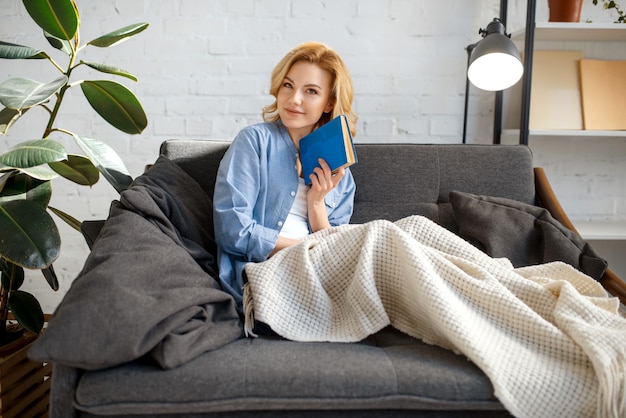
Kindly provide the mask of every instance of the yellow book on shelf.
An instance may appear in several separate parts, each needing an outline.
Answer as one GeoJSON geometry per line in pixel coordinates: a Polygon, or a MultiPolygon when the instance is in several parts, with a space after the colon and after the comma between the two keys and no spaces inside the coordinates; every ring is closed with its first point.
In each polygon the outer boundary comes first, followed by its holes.
{"type": "Polygon", "coordinates": [[[583,126],[579,74],[579,62],[583,57],[582,51],[545,51],[541,50],[533,52],[533,65],[531,89],[531,98],[529,120],[529,129],[536,130],[582,130],[583,126]]]}
{"type": "Polygon", "coordinates": [[[626,61],[620,60],[602,60],[582,59],[580,63],[581,86],[584,126],[585,130],[626,130],[626,61]]]}

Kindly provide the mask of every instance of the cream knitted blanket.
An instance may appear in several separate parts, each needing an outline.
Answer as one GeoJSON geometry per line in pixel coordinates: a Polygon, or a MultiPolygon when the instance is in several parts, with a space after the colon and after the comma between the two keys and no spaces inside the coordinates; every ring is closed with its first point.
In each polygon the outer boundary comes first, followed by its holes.
{"type": "Polygon", "coordinates": [[[496,396],[511,413],[520,417],[626,416],[626,319],[620,316],[618,299],[607,296],[600,284],[564,263],[552,263],[516,269],[505,259],[490,258],[457,236],[423,217],[413,216],[396,222],[376,221],[357,226],[349,225],[313,234],[303,243],[279,252],[268,261],[246,265],[248,283],[244,290],[244,308],[246,312],[246,330],[250,335],[254,319],[267,323],[280,335],[291,340],[355,342],[390,325],[416,338],[463,354],[480,367],[493,383],[496,396]]]}

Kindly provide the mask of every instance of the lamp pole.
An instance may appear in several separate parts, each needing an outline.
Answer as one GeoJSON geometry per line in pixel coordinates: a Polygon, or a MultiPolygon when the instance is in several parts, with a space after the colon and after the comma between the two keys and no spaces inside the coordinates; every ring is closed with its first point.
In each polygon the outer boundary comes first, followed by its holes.
{"type": "Polygon", "coordinates": [[[468,115],[468,107],[469,101],[468,103],[469,93],[469,78],[467,74],[467,71],[469,67],[470,59],[472,51],[476,45],[476,43],[468,45],[466,48],[467,54],[467,64],[465,73],[466,73],[465,95],[464,102],[464,115],[463,126],[462,143],[465,144],[466,142],[467,129],[468,115]]]}
{"type": "MultiPolygon", "coordinates": [[[[493,144],[501,144],[502,120],[503,98],[503,90],[495,91],[494,108],[494,116],[493,139],[493,144]]],[[[508,13],[508,0],[501,0],[500,5],[500,19],[504,26],[506,27],[507,22],[506,21],[508,13]]]]}
{"type": "Polygon", "coordinates": [[[520,135],[519,144],[528,145],[529,133],[529,121],[532,75],[533,56],[534,46],[535,16],[536,12],[536,0],[528,0],[527,5],[526,27],[525,38],[524,69],[523,88],[520,122],[520,135]]]}

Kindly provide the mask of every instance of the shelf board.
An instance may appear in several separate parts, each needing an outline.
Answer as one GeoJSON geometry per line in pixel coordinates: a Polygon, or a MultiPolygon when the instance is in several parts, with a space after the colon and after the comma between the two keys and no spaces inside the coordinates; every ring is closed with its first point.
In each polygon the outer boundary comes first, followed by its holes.
{"type": "MultiPolygon", "coordinates": [[[[554,22],[536,22],[534,42],[541,41],[594,41],[615,42],[626,41],[626,24],[606,23],[576,23],[554,22]]],[[[525,38],[525,28],[512,33],[511,39],[517,42],[524,42],[525,38]]]]}
{"type": "MultiPolygon", "coordinates": [[[[581,130],[529,130],[529,139],[534,138],[562,138],[566,137],[575,138],[605,138],[626,139],[626,131],[581,130]]],[[[520,129],[505,129],[501,132],[503,136],[512,137],[519,137],[520,133],[520,129]]]]}
{"type": "Polygon", "coordinates": [[[626,240],[626,220],[622,221],[572,221],[580,235],[587,240],[626,240]]]}

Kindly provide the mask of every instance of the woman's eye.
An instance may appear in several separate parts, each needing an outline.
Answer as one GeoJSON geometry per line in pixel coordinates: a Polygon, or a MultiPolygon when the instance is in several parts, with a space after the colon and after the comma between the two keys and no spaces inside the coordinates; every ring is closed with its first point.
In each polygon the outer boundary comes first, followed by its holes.
{"type": "Polygon", "coordinates": [[[318,94],[317,90],[313,89],[309,89],[308,88],[307,93],[312,94],[318,94]]]}
{"type": "Polygon", "coordinates": [[[292,87],[291,83],[287,82],[284,82],[283,85],[283,87],[289,88],[293,88],[292,87]]]}

